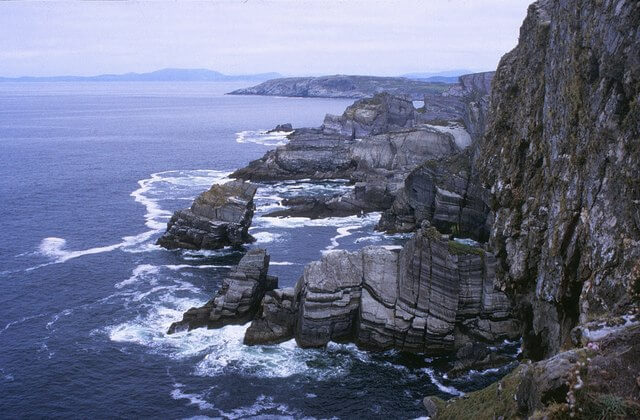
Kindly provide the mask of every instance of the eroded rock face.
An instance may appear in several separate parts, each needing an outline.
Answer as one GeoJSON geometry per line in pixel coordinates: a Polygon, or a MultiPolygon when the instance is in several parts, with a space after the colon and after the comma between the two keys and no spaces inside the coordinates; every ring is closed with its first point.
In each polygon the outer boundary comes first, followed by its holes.
{"type": "Polygon", "coordinates": [[[254,209],[253,198],[257,189],[256,185],[240,181],[232,181],[225,184],[214,185],[207,191],[198,196],[189,209],[180,210],[174,213],[168,225],[166,233],[158,239],[157,244],[169,249],[179,248],[194,249],[217,249],[227,246],[234,246],[253,241],[248,232],[252,220],[254,209]]]}
{"type": "Polygon", "coordinates": [[[447,158],[428,161],[414,169],[406,178],[403,186],[398,192],[390,208],[384,212],[378,225],[378,229],[390,232],[410,232],[416,230],[424,220],[445,233],[454,233],[472,238],[478,242],[487,242],[490,230],[489,221],[489,191],[483,188],[472,174],[470,151],[467,150],[447,158]]]}
{"type": "Polygon", "coordinates": [[[296,294],[294,288],[286,288],[282,289],[277,289],[267,292],[264,297],[257,315],[245,333],[244,343],[248,345],[263,344],[277,344],[290,339],[293,337],[295,324],[297,315],[296,294]]]}
{"type": "Polygon", "coordinates": [[[189,309],[183,316],[182,320],[171,325],[168,334],[184,330],[190,330],[201,327],[218,328],[231,324],[243,324],[254,318],[266,292],[277,288],[278,278],[267,275],[269,264],[269,256],[264,249],[255,249],[247,252],[240,261],[238,265],[227,278],[223,280],[222,286],[214,298],[201,307],[189,309]]]}
{"type": "Polygon", "coordinates": [[[301,347],[321,347],[332,341],[352,341],[364,348],[378,350],[395,349],[433,354],[452,352],[459,341],[461,346],[472,340],[488,343],[516,338],[519,332],[506,296],[494,288],[495,258],[481,248],[471,247],[447,240],[432,228],[418,233],[400,252],[372,246],[357,252],[335,251],[327,254],[319,261],[310,263],[306,268],[294,291],[279,292],[282,297],[267,297],[263,303],[263,317],[251,323],[251,337],[245,341],[252,343],[282,341],[293,336],[301,347]]]}
{"type": "Polygon", "coordinates": [[[592,318],[624,313],[631,308],[634,290],[638,290],[640,267],[640,186],[638,179],[640,164],[640,3],[620,0],[582,2],[578,8],[568,0],[534,2],[521,29],[519,45],[502,59],[494,79],[488,128],[483,142],[477,150],[477,163],[484,181],[492,189],[494,218],[491,243],[498,257],[498,278],[516,299],[525,323],[524,350],[526,355],[535,359],[555,354],[569,338],[569,331],[577,324],[592,318]]]}

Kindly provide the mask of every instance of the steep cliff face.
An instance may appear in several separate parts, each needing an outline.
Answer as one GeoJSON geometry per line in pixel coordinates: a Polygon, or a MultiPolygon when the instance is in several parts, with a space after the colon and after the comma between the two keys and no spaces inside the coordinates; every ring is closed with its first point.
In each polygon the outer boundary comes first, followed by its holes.
{"type": "Polygon", "coordinates": [[[631,309],[640,281],[640,2],[626,0],[590,0],[581,2],[540,0],[532,5],[521,29],[519,45],[502,59],[494,79],[489,120],[483,143],[476,149],[475,162],[485,184],[493,193],[492,208],[495,214],[490,242],[498,258],[498,278],[504,288],[515,298],[524,321],[524,351],[529,357],[540,358],[555,354],[568,342],[571,328],[595,318],[623,313],[631,309]]]}

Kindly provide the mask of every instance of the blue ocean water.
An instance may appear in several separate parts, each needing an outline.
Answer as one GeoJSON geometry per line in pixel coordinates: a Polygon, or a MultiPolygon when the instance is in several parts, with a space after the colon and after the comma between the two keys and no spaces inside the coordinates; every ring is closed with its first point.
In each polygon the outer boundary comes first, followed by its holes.
{"type": "MultiPolygon", "coordinates": [[[[443,375],[440,360],[394,352],[370,355],[352,345],[331,343],[326,350],[301,350],[291,341],[275,346],[246,347],[241,344],[246,325],[166,335],[167,327],[189,307],[203,304],[214,294],[230,267],[240,259],[242,251],[193,252],[164,250],[154,245],[174,210],[189,206],[193,198],[232,171],[286,140],[283,135],[266,135],[264,131],[286,121],[296,126],[320,126],[325,113],[340,114],[351,100],[228,96],[223,94],[244,85],[236,83],[10,83],[0,84],[0,308],[0,417],[17,418],[50,417],[146,417],[185,418],[197,416],[233,418],[260,416],[368,418],[410,418],[422,415],[421,400],[425,395],[453,396],[479,387],[501,372],[475,372],[454,381],[443,375]]],[[[250,246],[266,247],[271,255],[271,273],[280,277],[280,286],[293,286],[307,263],[333,248],[355,249],[370,244],[398,246],[404,238],[385,236],[372,230],[379,215],[318,220],[299,218],[278,219],[262,217],[283,199],[301,192],[327,194],[351,188],[343,182],[313,183],[302,181],[264,184],[258,189],[256,214],[251,232],[258,240],[250,246]]]]}

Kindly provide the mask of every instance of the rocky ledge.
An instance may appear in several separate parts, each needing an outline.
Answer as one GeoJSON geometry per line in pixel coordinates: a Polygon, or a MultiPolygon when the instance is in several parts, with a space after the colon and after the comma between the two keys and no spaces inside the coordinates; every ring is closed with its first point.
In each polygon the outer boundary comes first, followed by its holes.
{"type": "Polygon", "coordinates": [[[255,184],[234,180],[221,185],[215,184],[207,191],[197,197],[190,208],[176,211],[170,220],[165,234],[157,240],[157,244],[169,249],[181,248],[192,249],[217,249],[227,246],[235,246],[252,241],[252,237],[247,233],[251,224],[255,206],[253,200],[257,188],[255,184]]]}
{"type": "Polygon", "coordinates": [[[240,261],[238,265],[223,282],[215,297],[202,307],[189,309],[183,316],[181,321],[173,323],[168,330],[169,334],[185,330],[190,330],[201,327],[218,328],[232,324],[244,324],[254,317],[266,292],[277,288],[278,278],[267,275],[269,264],[269,256],[264,249],[254,249],[247,252],[240,261]]]}
{"type": "MultiPolygon", "coordinates": [[[[517,338],[519,333],[518,325],[512,318],[511,309],[506,295],[495,288],[495,257],[483,249],[462,244],[442,236],[433,227],[420,230],[410,242],[400,251],[371,246],[357,252],[336,251],[328,253],[319,261],[309,264],[294,289],[275,290],[266,296],[257,317],[248,329],[245,343],[260,344],[279,342],[294,338],[300,347],[322,347],[330,341],[351,341],[366,349],[379,350],[393,349],[430,354],[443,354],[461,350],[463,356],[474,343],[494,343],[517,338]]],[[[492,365],[490,357],[484,359],[485,365],[492,365]]],[[[505,361],[493,359],[494,364],[505,361]]]]}

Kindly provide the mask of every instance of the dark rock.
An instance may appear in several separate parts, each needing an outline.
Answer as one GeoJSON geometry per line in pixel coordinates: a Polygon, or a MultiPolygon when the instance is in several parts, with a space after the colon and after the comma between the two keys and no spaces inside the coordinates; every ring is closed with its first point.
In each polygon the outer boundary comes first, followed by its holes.
{"type": "Polygon", "coordinates": [[[483,188],[472,174],[470,151],[466,150],[450,157],[437,160],[429,160],[412,171],[405,180],[403,186],[397,194],[393,203],[388,210],[384,212],[378,225],[378,229],[390,232],[410,232],[416,230],[425,220],[445,233],[454,233],[459,236],[472,238],[480,242],[486,242],[489,236],[489,206],[488,208],[489,192],[483,188]]]}
{"type": "Polygon", "coordinates": [[[286,124],[280,124],[275,127],[275,128],[268,131],[266,132],[268,133],[281,132],[289,132],[293,131],[293,129],[292,124],[288,123],[284,123],[286,124]]]}
{"type": "Polygon", "coordinates": [[[196,249],[217,249],[227,246],[236,246],[253,240],[248,233],[254,210],[253,198],[257,189],[256,185],[240,181],[232,181],[225,184],[213,185],[211,189],[198,196],[189,209],[180,210],[174,213],[168,224],[166,233],[158,239],[157,244],[169,249],[179,248],[196,249]]]}
{"type": "Polygon", "coordinates": [[[294,334],[294,330],[297,314],[297,308],[295,300],[295,293],[293,288],[286,288],[282,289],[277,289],[266,293],[261,303],[261,307],[257,315],[245,333],[244,344],[250,345],[261,344],[277,344],[288,340],[292,338],[294,334]]]}
{"type": "Polygon", "coordinates": [[[254,249],[247,252],[233,272],[223,282],[222,286],[214,298],[202,307],[189,309],[183,316],[181,321],[173,323],[168,330],[169,334],[184,330],[190,330],[201,327],[218,328],[231,324],[243,324],[253,319],[266,292],[277,288],[278,281],[276,277],[267,275],[269,264],[269,256],[264,249],[254,249]]]}

